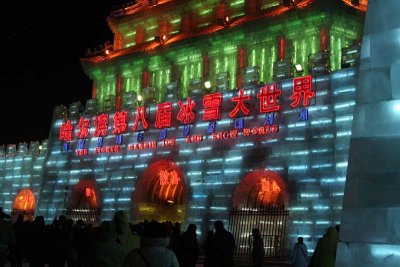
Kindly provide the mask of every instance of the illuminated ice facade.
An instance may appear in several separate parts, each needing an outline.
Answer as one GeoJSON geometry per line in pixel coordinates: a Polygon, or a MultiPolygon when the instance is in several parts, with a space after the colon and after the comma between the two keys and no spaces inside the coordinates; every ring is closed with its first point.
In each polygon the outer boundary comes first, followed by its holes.
{"type": "Polygon", "coordinates": [[[18,146],[13,144],[7,145],[6,147],[2,146],[0,150],[0,179],[1,183],[0,190],[1,198],[0,206],[4,208],[5,212],[10,213],[13,207],[16,203],[16,198],[23,189],[31,189],[37,199],[43,180],[43,166],[44,168],[47,152],[47,140],[41,142],[35,141],[28,143],[19,143],[18,146]]]}
{"type": "MultiPolygon", "coordinates": [[[[67,110],[62,107],[56,107],[49,137],[46,159],[43,163],[41,187],[35,187],[34,179],[24,179],[13,174],[2,176],[2,205],[9,211],[15,193],[26,187],[32,188],[38,201],[36,214],[44,215],[48,222],[65,210],[70,199],[72,188],[85,178],[94,181],[102,219],[111,219],[116,209],[123,209],[130,212],[132,221],[140,217],[140,212],[152,212],[153,206],[137,206],[134,200],[151,186],[140,182],[154,162],[165,160],[173,162],[180,170],[183,187],[180,197],[184,222],[197,224],[201,234],[205,232],[215,219],[223,219],[227,224],[235,193],[244,177],[254,171],[262,169],[276,173],[281,179],[282,201],[289,211],[285,245],[290,250],[298,236],[303,236],[311,251],[319,237],[325,233],[327,227],[340,223],[341,212],[356,91],[357,67],[344,67],[341,56],[343,48],[353,45],[361,37],[364,15],[342,3],[326,3],[327,1],[296,1],[296,6],[285,7],[278,1],[228,1],[221,6],[217,0],[202,1],[160,1],[154,5],[142,1],[125,12],[115,10],[107,20],[115,35],[111,54],[95,53],[82,60],[86,74],[94,80],[93,98],[82,108],[76,102],[67,110]],[[278,97],[280,111],[275,112],[273,124],[279,127],[279,132],[254,134],[253,129],[266,128],[266,114],[260,111],[260,88],[273,84],[283,92],[278,97]],[[292,75],[296,78],[312,75],[312,89],[316,94],[307,108],[308,118],[304,113],[300,116],[301,105],[292,108],[293,82],[292,75]],[[222,139],[217,141],[209,132],[209,122],[204,120],[204,96],[221,92],[223,99],[220,118],[215,125],[215,134],[221,133],[222,139]],[[175,144],[160,140],[161,129],[155,127],[158,104],[172,102],[172,125],[167,128],[166,139],[175,139],[175,144]],[[189,96],[196,104],[195,120],[185,125],[177,122],[180,104],[187,104],[189,96]],[[116,146],[117,134],[112,133],[115,113],[122,110],[127,111],[128,127],[116,146]],[[235,107],[234,98],[238,96],[241,88],[250,97],[245,103],[250,112],[246,116],[239,111],[236,120],[228,115],[235,107]],[[102,144],[95,135],[95,118],[102,114],[108,115],[108,128],[102,144]],[[139,106],[146,106],[147,130],[132,130],[139,106]],[[90,121],[89,136],[82,141],[77,137],[79,120],[83,117],[90,121]],[[74,128],[71,141],[60,140],[60,132],[68,120],[74,128]],[[157,146],[134,150],[142,136],[142,142],[157,142],[157,146]],[[309,54],[316,57],[313,67],[321,63],[321,69],[308,70],[309,54]],[[191,126],[189,136],[202,136],[201,140],[186,141],[187,126],[191,126]],[[292,67],[297,62],[305,68],[302,73],[293,72],[292,67]],[[208,79],[211,83],[211,91],[207,92],[203,85],[208,79]],[[246,137],[240,125],[243,121],[243,128],[252,129],[246,137]],[[143,95],[142,104],[136,101],[136,95],[143,95]],[[327,62],[331,73],[324,73],[327,62]],[[231,132],[236,130],[238,134],[233,138],[231,132]],[[329,51],[319,53],[322,47],[329,51]],[[322,55],[322,61],[318,62],[318,55],[322,55]],[[229,15],[229,23],[223,19],[229,15]],[[276,61],[283,62],[280,68],[276,61]],[[324,54],[330,60],[324,61],[324,54]]],[[[10,172],[9,161],[17,165],[17,158],[1,160],[4,173],[10,172]]]]}

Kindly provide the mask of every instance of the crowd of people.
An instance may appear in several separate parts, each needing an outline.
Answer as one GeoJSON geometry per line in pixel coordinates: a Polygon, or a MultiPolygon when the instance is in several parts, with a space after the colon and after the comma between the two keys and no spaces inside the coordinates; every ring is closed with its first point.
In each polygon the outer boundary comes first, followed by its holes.
{"type": "Polygon", "coordinates": [[[154,220],[131,224],[128,220],[128,214],[124,211],[117,211],[112,220],[106,220],[96,227],[92,227],[81,220],[75,222],[63,215],[58,216],[51,224],[45,224],[44,216],[36,216],[34,221],[24,221],[21,214],[14,223],[11,219],[0,207],[0,267],[5,265],[6,261],[10,261],[12,267],[21,267],[24,262],[29,262],[29,266],[36,267],[42,267],[46,264],[50,267],[101,267],[149,267],[195,267],[201,248],[205,252],[204,266],[213,267],[228,267],[233,266],[233,255],[236,247],[233,235],[225,229],[223,222],[219,220],[214,222],[215,231],[209,230],[203,243],[199,244],[196,232],[197,228],[196,224],[189,224],[186,230],[181,232],[181,224],[177,222],[159,222],[154,220]]]}
{"type": "MultiPolygon", "coordinates": [[[[236,246],[233,234],[226,230],[222,221],[218,220],[214,222],[214,230],[208,230],[205,238],[200,245],[196,233],[197,228],[196,224],[189,224],[186,230],[182,232],[180,223],[151,221],[146,221],[135,224],[131,224],[128,220],[128,213],[120,210],[115,213],[112,220],[106,220],[96,227],[92,227],[81,220],[75,222],[63,215],[57,216],[50,225],[45,224],[44,216],[36,216],[33,222],[24,220],[20,214],[15,222],[0,208],[0,267],[4,267],[6,262],[10,261],[12,267],[22,267],[23,262],[29,262],[29,266],[36,267],[43,267],[47,264],[50,267],[114,267],[195,267],[198,261],[201,249],[204,256],[204,267],[234,267],[234,253],[236,246]]],[[[334,267],[337,248],[339,227],[328,227],[327,233],[318,242],[313,254],[309,258],[307,247],[303,242],[303,238],[299,237],[293,249],[292,267],[334,267]]],[[[252,248],[251,252],[253,267],[263,267],[265,254],[263,239],[258,228],[254,228],[252,232],[252,248]]]]}

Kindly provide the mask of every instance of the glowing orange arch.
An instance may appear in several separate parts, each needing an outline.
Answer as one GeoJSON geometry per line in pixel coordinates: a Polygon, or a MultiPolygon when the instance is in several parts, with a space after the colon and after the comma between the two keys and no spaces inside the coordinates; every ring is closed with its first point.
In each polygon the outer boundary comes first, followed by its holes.
{"type": "Polygon", "coordinates": [[[70,194],[67,206],[68,209],[87,208],[99,208],[99,205],[97,189],[95,183],[93,179],[83,179],[77,183],[73,188],[70,194]]]}
{"type": "Polygon", "coordinates": [[[32,212],[34,211],[36,206],[36,202],[34,194],[30,189],[23,189],[15,198],[13,204],[13,211],[28,212],[26,211],[32,212]]]}
{"type": "Polygon", "coordinates": [[[187,197],[186,188],[183,175],[180,169],[173,161],[167,160],[160,160],[153,163],[147,168],[138,181],[136,185],[136,189],[134,195],[134,203],[149,203],[162,204],[167,202],[171,204],[182,205],[187,201],[187,197]]]}
{"type": "Polygon", "coordinates": [[[285,183],[281,177],[276,173],[272,171],[263,169],[261,170],[256,170],[249,173],[244,177],[236,188],[233,195],[232,202],[232,206],[238,208],[256,206],[265,206],[271,204],[278,204],[287,206],[289,201],[288,197],[287,188],[285,183]]]}

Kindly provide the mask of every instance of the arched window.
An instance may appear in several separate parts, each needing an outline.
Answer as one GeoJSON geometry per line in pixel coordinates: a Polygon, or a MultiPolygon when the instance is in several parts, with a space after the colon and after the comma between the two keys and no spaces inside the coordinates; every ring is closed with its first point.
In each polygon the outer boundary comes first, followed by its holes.
{"type": "Polygon", "coordinates": [[[67,207],[67,216],[71,218],[75,221],[81,219],[87,223],[95,226],[98,225],[100,216],[100,211],[97,190],[93,179],[82,179],[79,183],[74,186],[68,198],[67,207]]]}
{"type": "Polygon", "coordinates": [[[270,205],[283,205],[287,206],[288,202],[288,198],[286,190],[286,186],[281,177],[277,173],[267,170],[257,170],[251,172],[244,177],[239,184],[235,190],[232,200],[232,205],[234,208],[249,207],[264,207],[270,205]]]}
{"type": "Polygon", "coordinates": [[[146,219],[150,220],[154,219],[162,221],[183,221],[185,214],[185,205],[187,202],[187,191],[183,175],[180,169],[173,161],[167,160],[159,160],[150,165],[141,176],[136,185],[133,202],[134,217],[136,221],[142,221],[146,219]]]}
{"type": "Polygon", "coordinates": [[[15,198],[13,204],[12,211],[12,215],[13,219],[17,217],[18,215],[22,215],[24,216],[24,220],[32,220],[34,215],[34,213],[36,206],[36,202],[34,194],[30,189],[22,189],[15,198]]]}

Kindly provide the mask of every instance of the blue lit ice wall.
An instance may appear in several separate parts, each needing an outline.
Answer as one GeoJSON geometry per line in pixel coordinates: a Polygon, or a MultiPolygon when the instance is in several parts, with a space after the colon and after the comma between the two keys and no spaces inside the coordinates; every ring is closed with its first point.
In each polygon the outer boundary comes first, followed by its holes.
{"type": "Polygon", "coordinates": [[[30,189],[34,194],[36,202],[38,200],[41,184],[43,180],[43,167],[45,163],[47,152],[47,139],[41,143],[36,141],[30,142],[29,146],[25,143],[19,143],[18,146],[10,143],[6,148],[2,147],[0,150],[0,205],[6,213],[11,214],[13,202],[18,194],[24,189],[30,189]]]}
{"type": "MultiPolygon", "coordinates": [[[[292,79],[282,81],[281,110],[276,122],[280,127],[279,133],[260,136],[246,137],[240,136],[236,139],[212,141],[209,136],[202,142],[195,144],[186,144],[182,135],[182,126],[175,125],[168,130],[168,137],[176,136],[177,146],[135,151],[128,151],[127,144],[137,143],[137,134],[131,130],[134,121],[133,110],[129,110],[129,128],[124,137],[120,153],[94,154],[97,138],[93,138],[94,127],[91,121],[90,138],[86,141],[90,151],[87,156],[74,156],[78,138],[70,142],[70,151],[62,151],[63,143],[59,139],[59,129],[63,121],[54,119],[50,135],[48,159],[44,167],[44,180],[41,189],[37,213],[45,216],[48,223],[65,209],[65,203],[70,189],[82,179],[94,178],[99,191],[99,199],[102,211],[101,219],[111,219],[117,209],[131,211],[132,201],[136,183],[149,164],[159,159],[171,159],[178,164],[181,169],[190,194],[186,212],[186,223],[195,223],[202,232],[209,228],[214,220],[221,219],[227,221],[234,189],[245,175],[254,170],[262,168],[274,171],[282,177],[289,189],[289,215],[285,245],[290,249],[299,235],[304,236],[306,244],[312,251],[318,238],[324,234],[327,227],[339,224],[345,180],[355,94],[356,69],[350,68],[334,72],[329,75],[315,77],[316,102],[309,109],[309,121],[298,121],[298,109],[290,109],[290,96],[292,89],[292,79]]],[[[224,93],[224,99],[222,119],[218,121],[216,131],[226,131],[234,128],[233,121],[229,119],[228,112],[233,108],[229,101],[238,91],[224,93]]],[[[254,114],[245,118],[245,127],[259,126],[263,125],[264,115],[258,114],[258,100],[255,95],[259,90],[249,89],[252,95],[253,103],[250,107],[254,114]]],[[[196,100],[200,111],[190,133],[207,135],[207,123],[202,122],[202,96],[196,100]]],[[[156,106],[150,106],[150,129],[146,131],[144,141],[153,141],[158,139],[160,131],[154,128],[154,117],[156,106]]],[[[111,134],[112,119],[114,112],[110,112],[109,134],[102,146],[115,145],[115,135],[111,134]]],[[[79,117],[71,118],[73,124],[77,125],[79,117]]],[[[175,115],[177,101],[173,101],[175,115]]]]}

